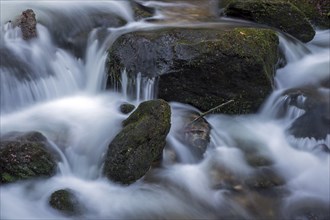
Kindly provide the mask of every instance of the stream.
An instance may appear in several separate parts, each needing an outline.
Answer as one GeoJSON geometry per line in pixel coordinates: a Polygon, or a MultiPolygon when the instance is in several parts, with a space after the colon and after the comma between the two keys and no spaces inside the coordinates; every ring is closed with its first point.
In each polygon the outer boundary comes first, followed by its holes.
{"type": "MultiPolygon", "coordinates": [[[[283,219],[305,219],[302,210],[310,209],[329,214],[330,198],[330,153],[314,148],[320,145],[330,148],[330,133],[323,139],[293,137],[287,131],[293,122],[304,113],[303,109],[288,105],[289,96],[283,95],[285,91],[297,88],[312,87],[326,99],[330,101],[330,89],[319,85],[330,76],[330,30],[317,30],[313,40],[306,45],[279,32],[280,46],[288,63],[277,70],[275,78],[275,89],[256,114],[242,115],[208,114],[205,118],[211,126],[210,143],[202,161],[197,163],[194,157],[178,139],[176,133],[182,122],[182,114],[187,111],[199,111],[193,107],[182,103],[170,102],[172,113],[171,130],[166,140],[179,159],[179,163],[172,163],[170,153],[165,150],[162,168],[128,186],[121,185],[104,178],[101,170],[108,145],[121,129],[121,123],[127,116],[119,111],[120,103],[129,102],[137,106],[140,102],[157,98],[156,79],[144,78],[139,75],[133,80],[129,80],[123,69],[120,90],[106,90],[106,68],[107,50],[120,35],[138,30],[152,30],[168,27],[245,25],[239,21],[224,19],[217,22],[196,22],[189,18],[176,16],[179,12],[168,10],[156,10],[153,20],[161,19],[166,22],[151,22],[145,19],[135,20],[133,9],[128,1],[1,1],[1,37],[0,96],[1,100],[0,135],[13,131],[38,131],[45,135],[54,149],[61,157],[56,175],[48,179],[31,180],[1,185],[0,219],[7,219],[263,219],[272,215],[267,213],[276,210],[283,219]],[[223,177],[231,180],[239,191],[241,186],[238,178],[247,179],[258,171],[247,163],[244,155],[245,147],[254,146],[258,154],[272,161],[271,167],[285,182],[271,192],[265,192],[262,196],[249,190],[242,189],[244,193],[232,194],[228,188],[218,186],[223,177]],[[52,192],[65,188],[72,189],[83,207],[82,215],[75,217],[65,216],[50,207],[48,201],[52,192]],[[23,40],[20,29],[9,22],[28,8],[33,9],[37,17],[38,38],[27,41],[23,40]],[[92,20],[94,14],[115,15],[127,24],[115,27],[92,20]],[[79,51],[70,50],[61,43],[61,39],[74,39],[82,31],[86,34],[80,38],[79,51]],[[215,167],[226,167],[222,176],[214,172],[215,167]],[[253,207],[248,207],[249,200],[253,207]]],[[[145,4],[149,7],[162,7],[189,8],[189,3],[149,1],[145,4]]],[[[305,96],[299,95],[295,101],[304,102],[305,96]]]]}

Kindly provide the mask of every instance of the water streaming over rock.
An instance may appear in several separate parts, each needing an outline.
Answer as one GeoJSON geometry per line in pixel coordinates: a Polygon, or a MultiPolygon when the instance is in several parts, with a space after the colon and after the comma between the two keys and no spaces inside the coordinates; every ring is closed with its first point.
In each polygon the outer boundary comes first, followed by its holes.
{"type": "MultiPolygon", "coordinates": [[[[257,213],[277,212],[266,204],[275,203],[280,217],[290,219],[303,208],[315,206],[313,210],[330,211],[329,153],[315,149],[319,145],[330,146],[330,134],[323,139],[307,138],[297,138],[289,134],[288,130],[294,121],[305,113],[304,104],[306,100],[305,87],[313,87],[325,100],[330,98],[329,89],[321,85],[330,74],[329,31],[318,31],[313,41],[306,45],[280,34],[280,45],[288,64],[277,70],[275,90],[266,101],[258,114],[230,116],[221,114],[205,116],[211,126],[211,142],[205,154],[205,159],[198,163],[185,144],[177,138],[176,131],[184,122],[182,116],[188,112],[199,112],[194,107],[180,103],[172,103],[172,127],[167,139],[167,147],[164,152],[163,168],[154,170],[146,178],[126,187],[110,181],[102,176],[101,169],[108,144],[121,129],[121,121],[127,117],[118,111],[120,104],[127,101],[136,105],[142,101],[157,98],[157,78],[144,78],[138,73],[136,78],[128,77],[126,70],[122,70],[119,89],[112,91],[105,91],[107,50],[120,35],[136,30],[158,29],[167,26],[206,26],[211,24],[196,22],[189,17],[170,19],[170,24],[134,21],[130,4],[124,1],[78,1],[57,1],[1,1],[1,64],[0,68],[1,86],[1,113],[0,118],[1,134],[13,131],[40,131],[47,137],[55,150],[60,152],[61,160],[57,175],[49,179],[24,181],[1,186],[1,219],[48,219],[71,218],[51,209],[48,204],[49,196],[58,189],[68,188],[74,191],[84,210],[78,218],[91,219],[260,219],[274,215],[252,215],[251,209],[257,213]],[[251,177],[268,169],[276,173],[279,192],[261,197],[251,190],[245,188],[249,183],[251,177]],[[20,29],[9,22],[27,8],[33,8],[38,17],[38,38],[27,41],[22,40],[20,29]],[[78,40],[75,34],[83,30],[85,51],[79,53],[64,46],[57,38],[78,40]],[[100,13],[119,17],[126,25],[118,27],[94,22],[91,15],[100,13]],[[256,168],[254,158],[259,158],[264,165],[256,168]],[[179,163],[174,162],[173,155],[178,158],[179,163]],[[248,202],[257,207],[248,207],[248,202]]],[[[171,9],[176,3],[161,3],[150,1],[145,6],[160,7],[164,4],[163,10],[156,10],[155,18],[165,19],[171,17],[171,9]]],[[[179,4],[188,10],[187,2],[179,4]]]]}

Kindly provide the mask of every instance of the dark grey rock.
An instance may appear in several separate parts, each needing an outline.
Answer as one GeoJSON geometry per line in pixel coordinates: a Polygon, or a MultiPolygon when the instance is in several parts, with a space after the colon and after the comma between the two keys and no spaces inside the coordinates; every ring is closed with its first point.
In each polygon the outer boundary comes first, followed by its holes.
{"type": "Polygon", "coordinates": [[[130,184],[145,175],[154,161],[159,159],[161,155],[166,142],[165,140],[170,128],[171,111],[169,106],[164,100],[154,100],[141,103],[138,107],[123,123],[123,128],[111,142],[109,145],[105,160],[103,171],[104,175],[111,180],[125,184],[130,184]]]}

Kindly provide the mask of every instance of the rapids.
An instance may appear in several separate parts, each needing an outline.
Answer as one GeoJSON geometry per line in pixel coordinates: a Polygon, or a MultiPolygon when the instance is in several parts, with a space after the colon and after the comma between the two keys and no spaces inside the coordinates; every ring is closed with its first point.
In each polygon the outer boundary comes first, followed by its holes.
{"type": "MultiPolygon", "coordinates": [[[[138,75],[136,79],[128,79],[124,69],[122,73],[121,90],[111,91],[105,90],[107,49],[122,34],[141,29],[156,29],[168,26],[208,26],[237,25],[241,22],[224,19],[210,23],[183,19],[171,19],[176,16],[177,10],[171,13],[171,7],[189,8],[189,3],[173,3],[150,1],[144,5],[156,8],[154,19],[170,20],[168,22],[150,23],[145,20],[135,21],[132,8],[128,1],[1,1],[1,39],[0,94],[1,102],[0,127],[0,135],[12,131],[40,131],[48,138],[54,149],[61,154],[57,175],[49,179],[25,181],[1,186],[0,219],[69,219],[48,206],[49,196],[58,189],[68,188],[74,191],[85,210],[79,218],[96,219],[255,219],[241,203],[228,199],[226,190],[213,187],[214,181],[212,170],[214,166],[224,166],[237,176],[247,177],[256,171],[246,163],[242,150],[237,145],[237,141],[263,147],[261,153],[271,159],[277,172],[284,178],[285,184],[283,189],[291,192],[278,203],[283,216],[289,218],[293,209],[299,209],[300,201],[308,201],[315,206],[330,207],[330,174],[329,154],[323,151],[317,152],[313,151],[314,146],[324,144],[330,147],[330,134],[323,140],[316,140],[312,138],[295,138],[286,132],[289,127],[304,111],[293,106],[287,107],[282,117],[277,116],[289,98],[281,94],[289,89],[311,85],[330,100],[329,88],[321,87],[319,83],[330,75],[330,30],[318,30],[314,40],[307,44],[303,44],[280,33],[280,46],[286,56],[287,64],[276,71],[276,88],[257,114],[232,116],[218,114],[205,116],[212,127],[210,145],[202,162],[196,164],[194,158],[183,144],[176,138],[175,131],[180,125],[182,112],[189,110],[199,110],[181,103],[171,103],[172,113],[172,127],[167,140],[180,159],[180,163],[172,164],[168,154],[164,152],[163,168],[155,170],[149,180],[140,180],[129,186],[120,185],[110,181],[100,174],[104,155],[110,141],[121,130],[121,121],[127,117],[118,110],[121,103],[128,101],[136,105],[142,101],[156,98],[157,79],[145,79],[138,75]],[[38,38],[28,41],[23,40],[19,29],[9,22],[27,8],[34,9],[39,22],[37,26],[38,38]],[[88,33],[84,53],[78,56],[68,49],[58,45],[53,34],[54,29],[60,30],[60,37],[65,38],[82,29],[88,33]],[[90,16],[96,13],[106,13],[118,16],[128,23],[121,27],[95,27],[90,16]]],[[[260,213],[266,208],[261,204],[257,209],[260,213]]],[[[300,102],[304,102],[304,97],[300,96],[300,102]]]]}

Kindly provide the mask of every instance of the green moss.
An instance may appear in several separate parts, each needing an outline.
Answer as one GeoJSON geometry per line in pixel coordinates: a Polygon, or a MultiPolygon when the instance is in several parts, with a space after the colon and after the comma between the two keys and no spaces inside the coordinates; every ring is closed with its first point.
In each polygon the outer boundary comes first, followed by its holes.
{"type": "Polygon", "coordinates": [[[73,216],[71,215],[79,214],[80,210],[78,200],[74,194],[74,193],[69,190],[65,189],[61,189],[54,192],[51,196],[49,200],[49,205],[53,208],[65,214],[66,215],[73,216]]]}
{"type": "Polygon", "coordinates": [[[1,176],[2,182],[14,182],[16,179],[11,175],[5,172],[6,173],[2,173],[1,176]]]}
{"type": "Polygon", "coordinates": [[[253,21],[257,23],[267,25],[278,29],[284,32],[288,33],[304,42],[307,42],[313,39],[315,32],[313,28],[308,21],[304,13],[300,11],[297,7],[289,2],[282,0],[275,0],[271,1],[261,0],[233,0],[225,9],[225,14],[229,16],[236,17],[253,21]]]}
{"type": "Polygon", "coordinates": [[[123,123],[123,129],[112,141],[109,146],[106,158],[103,172],[109,179],[126,184],[130,184],[140,178],[149,170],[151,165],[154,160],[158,159],[165,145],[165,140],[170,128],[170,124],[171,112],[170,107],[164,100],[151,100],[140,104],[137,108],[123,123]]]}
{"type": "Polygon", "coordinates": [[[24,136],[19,136],[14,140],[5,141],[1,142],[0,151],[0,167],[1,179],[0,183],[8,183],[13,182],[19,180],[24,180],[39,177],[50,176],[54,174],[56,169],[56,164],[53,158],[47,150],[45,146],[45,137],[36,133],[35,135],[31,134],[28,134],[24,136]]]}
{"type": "Polygon", "coordinates": [[[313,24],[322,28],[330,28],[330,1],[326,0],[316,0],[312,1],[310,0],[286,0],[293,4],[302,11],[311,22],[313,24]]]}

